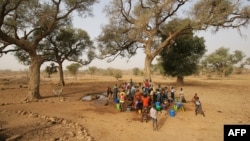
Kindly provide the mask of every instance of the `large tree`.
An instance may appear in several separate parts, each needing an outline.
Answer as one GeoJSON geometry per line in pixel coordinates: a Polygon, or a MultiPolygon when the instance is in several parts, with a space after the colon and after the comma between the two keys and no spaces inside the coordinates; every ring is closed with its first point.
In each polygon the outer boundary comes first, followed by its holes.
{"type": "Polygon", "coordinates": [[[74,11],[79,13],[81,15],[91,14],[91,7],[97,0],[53,0],[46,1],[36,0],[2,0],[0,3],[0,54],[2,55],[6,53],[22,50],[29,54],[30,66],[29,65],[30,79],[28,93],[26,100],[29,101],[35,100],[41,98],[39,90],[40,84],[40,67],[47,58],[37,52],[39,43],[46,37],[51,34],[55,30],[71,22],[71,17],[74,11]]]}
{"type": "Polygon", "coordinates": [[[190,30],[205,30],[211,27],[215,27],[215,31],[221,28],[239,28],[242,26],[246,26],[249,24],[250,12],[250,8],[246,1],[232,0],[198,0],[194,1],[184,0],[140,0],[136,1],[128,0],[114,0],[106,7],[106,11],[109,17],[109,23],[103,27],[102,32],[98,38],[101,53],[100,57],[114,57],[109,59],[110,62],[118,56],[125,56],[130,57],[136,54],[137,49],[142,48],[145,54],[144,77],[150,80],[151,74],[151,64],[154,58],[166,47],[170,47],[174,39],[190,30]],[[168,22],[174,19],[182,19],[183,22],[176,27],[174,31],[170,32],[163,28],[168,22]],[[163,41],[162,36],[166,36],[166,37],[163,41]]]}
{"type": "Polygon", "coordinates": [[[161,57],[159,62],[162,66],[165,74],[175,77],[177,77],[177,83],[179,84],[183,84],[184,82],[184,77],[187,76],[191,75],[197,72],[199,67],[198,67],[200,60],[205,53],[206,52],[205,41],[204,39],[200,37],[194,36],[192,32],[191,33],[180,36],[173,40],[174,43],[168,48],[164,48],[162,52],[160,53],[160,57],[161,57]]]}
{"type": "Polygon", "coordinates": [[[94,51],[93,42],[91,41],[89,36],[87,32],[81,29],[76,29],[71,27],[67,27],[56,31],[45,38],[47,39],[44,43],[40,51],[44,53],[49,59],[49,61],[53,61],[57,63],[58,65],[59,72],[60,76],[60,84],[64,86],[65,85],[63,71],[63,62],[66,60],[76,62],[82,64],[80,65],[85,65],[89,64],[93,60],[95,55],[94,51]],[[81,58],[83,57],[83,54],[85,58],[81,58]]]}

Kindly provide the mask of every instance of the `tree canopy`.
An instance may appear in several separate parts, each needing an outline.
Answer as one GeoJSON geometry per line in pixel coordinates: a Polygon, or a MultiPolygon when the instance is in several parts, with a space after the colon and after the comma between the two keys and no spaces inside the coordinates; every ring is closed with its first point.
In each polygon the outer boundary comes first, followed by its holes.
{"type": "Polygon", "coordinates": [[[26,100],[29,101],[35,100],[41,98],[39,90],[40,82],[40,66],[47,58],[38,52],[40,42],[54,31],[60,27],[71,24],[73,12],[76,12],[83,16],[91,14],[91,7],[97,0],[55,0],[48,1],[34,0],[1,0],[0,4],[0,55],[7,54],[5,53],[20,51],[24,51],[28,53],[28,58],[30,61],[29,72],[30,70],[30,80],[28,94],[26,100]]]}
{"type": "Polygon", "coordinates": [[[59,72],[57,70],[57,66],[53,63],[52,63],[48,66],[46,66],[45,71],[48,75],[48,78],[50,78],[51,74],[59,72]]]}
{"type": "Polygon", "coordinates": [[[247,2],[235,0],[199,0],[194,1],[184,0],[159,0],[155,1],[151,0],[140,0],[136,1],[128,0],[113,0],[106,8],[106,12],[109,18],[109,23],[103,27],[102,32],[98,38],[100,54],[100,57],[108,57],[110,61],[114,60],[117,56],[130,57],[137,54],[136,53],[139,48],[143,49],[145,54],[144,77],[151,80],[151,64],[154,58],[165,48],[167,48],[173,44],[174,39],[181,35],[191,31],[205,30],[210,27],[214,27],[215,32],[221,28],[239,28],[243,26],[247,26],[249,24],[250,12],[250,6],[244,4],[247,2]],[[166,30],[165,26],[171,21],[176,20],[174,19],[183,21],[173,26],[174,26],[173,30],[166,30]],[[163,36],[167,37],[163,40],[162,40],[163,36]]]}
{"type": "Polygon", "coordinates": [[[78,63],[73,63],[71,64],[66,67],[71,74],[75,76],[75,79],[77,79],[77,74],[79,70],[80,67],[81,69],[82,65],[78,63]]]}
{"type": "Polygon", "coordinates": [[[177,83],[183,84],[184,83],[183,78],[184,80],[184,76],[188,76],[193,74],[197,72],[199,67],[198,67],[200,60],[205,53],[206,52],[205,41],[203,38],[192,35],[194,34],[192,33],[188,34],[186,34],[178,37],[173,41],[174,43],[168,48],[164,48],[162,52],[160,54],[160,60],[162,61],[158,62],[162,65],[165,75],[169,75],[173,77],[177,77],[177,83]]]}
{"type": "Polygon", "coordinates": [[[49,60],[49,61],[53,61],[57,63],[59,66],[58,65],[60,76],[60,84],[65,85],[63,74],[63,62],[66,60],[76,62],[82,64],[80,65],[85,65],[89,64],[93,60],[95,55],[93,43],[90,39],[89,35],[88,34],[85,30],[72,28],[73,27],[65,27],[54,32],[48,36],[47,36],[45,42],[44,40],[43,45],[41,48],[41,52],[46,55],[49,60]]]}
{"type": "Polygon", "coordinates": [[[248,58],[244,61],[242,60],[246,57],[244,53],[243,52],[238,50],[234,51],[234,53],[230,54],[230,50],[229,48],[221,47],[215,51],[204,58],[201,63],[203,68],[204,69],[208,71],[208,73],[214,72],[222,76],[223,77],[230,75],[233,71],[234,65],[240,63],[239,65],[242,67],[247,64],[247,60],[250,58],[248,58]]]}

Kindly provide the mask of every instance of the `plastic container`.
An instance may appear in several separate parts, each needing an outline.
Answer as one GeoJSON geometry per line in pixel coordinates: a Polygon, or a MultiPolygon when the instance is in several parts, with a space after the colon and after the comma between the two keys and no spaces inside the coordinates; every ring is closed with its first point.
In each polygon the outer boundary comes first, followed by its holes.
{"type": "Polygon", "coordinates": [[[120,104],[116,104],[116,109],[119,110],[120,110],[120,104]]]}
{"type": "Polygon", "coordinates": [[[178,108],[180,108],[184,105],[180,102],[178,102],[176,103],[178,108]]]}
{"type": "Polygon", "coordinates": [[[131,107],[127,107],[127,111],[131,111],[131,107]]]}
{"type": "Polygon", "coordinates": [[[113,101],[117,104],[119,103],[119,99],[118,98],[113,101]]]}
{"type": "Polygon", "coordinates": [[[156,107],[157,106],[160,106],[160,102],[155,102],[156,107]]]}
{"type": "Polygon", "coordinates": [[[161,106],[156,106],[156,110],[159,111],[161,110],[161,106]]]}
{"type": "Polygon", "coordinates": [[[175,110],[169,110],[169,113],[170,117],[174,117],[175,115],[175,110]]]}
{"type": "Polygon", "coordinates": [[[176,105],[173,106],[174,111],[177,111],[178,110],[178,106],[176,105]]]}
{"type": "Polygon", "coordinates": [[[166,105],[164,104],[162,104],[162,109],[165,110],[166,110],[166,105]]]}

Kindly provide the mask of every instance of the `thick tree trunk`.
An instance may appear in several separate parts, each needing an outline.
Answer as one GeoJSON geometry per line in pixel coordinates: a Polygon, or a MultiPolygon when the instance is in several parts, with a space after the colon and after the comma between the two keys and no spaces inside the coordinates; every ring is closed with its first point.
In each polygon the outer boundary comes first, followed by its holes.
{"type": "Polygon", "coordinates": [[[182,76],[177,76],[177,84],[183,85],[184,83],[184,77],[182,76]]]}
{"type": "Polygon", "coordinates": [[[31,58],[31,64],[29,68],[30,73],[29,77],[30,76],[28,92],[28,96],[26,97],[26,101],[34,101],[40,99],[41,97],[39,90],[40,86],[40,68],[43,62],[40,56],[36,56],[31,58]]]}
{"type": "Polygon", "coordinates": [[[146,55],[145,59],[144,70],[144,79],[152,80],[151,77],[151,68],[152,58],[147,55],[146,55]]]}
{"type": "Polygon", "coordinates": [[[60,82],[59,82],[61,86],[65,86],[64,76],[63,72],[62,63],[59,63],[59,68],[58,66],[59,72],[60,77],[59,75],[60,78],[60,82]]]}

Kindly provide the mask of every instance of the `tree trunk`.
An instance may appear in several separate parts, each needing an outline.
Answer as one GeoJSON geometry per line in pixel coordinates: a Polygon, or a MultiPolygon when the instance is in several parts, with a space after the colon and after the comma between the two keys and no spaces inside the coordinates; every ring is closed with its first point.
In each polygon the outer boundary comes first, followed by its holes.
{"type": "Polygon", "coordinates": [[[30,73],[29,77],[30,76],[28,92],[28,96],[26,97],[26,101],[34,101],[40,99],[41,97],[39,90],[40,84],[40,68],[43,62],[42,58],[39,56],[33,56],[35,57],[31,57],[31,63],[29,69],[30,73]]]}
{"type": "Polygon", "coordinates": [[[184,77],[182,76],[177,76],[177,84],[183,85],[184,83],[184,77]]]}
{"type": "Polygon", "coordinates": [[[58,63],[59,65],[58,70],[59,68],[59,72],[60,82],[58,82],[62,85],[60,86],[65,86],[64,76],[62,67],[62,63],[58,63]]]}
{"type": "Polygon", "coordinates": [[[145,58],[144,71],[144,79],[152,80],[151,77],[151,69],[152,57],[151,57],[148,55],[147,54],[145,58]]]}

